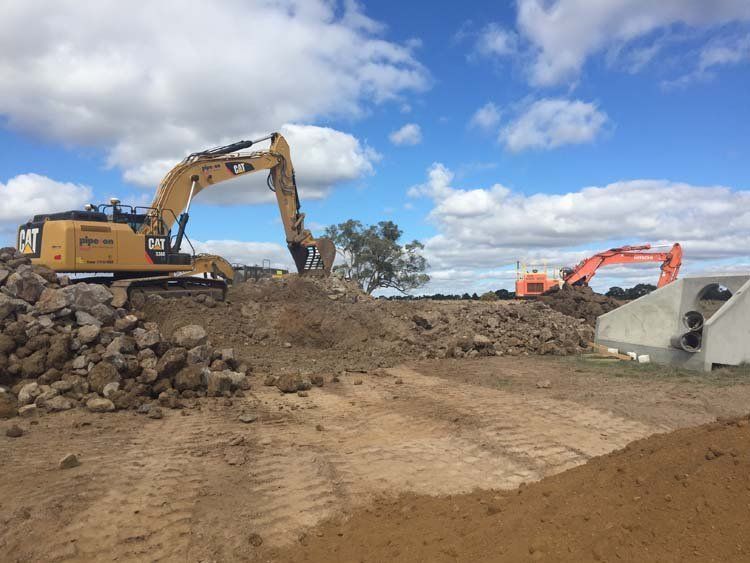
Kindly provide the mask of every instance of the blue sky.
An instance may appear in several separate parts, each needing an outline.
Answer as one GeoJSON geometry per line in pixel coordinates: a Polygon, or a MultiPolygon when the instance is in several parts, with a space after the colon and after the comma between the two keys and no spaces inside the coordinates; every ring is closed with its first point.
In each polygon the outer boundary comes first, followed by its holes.
{"type": "MultiPolygon", "coordinates": [[[[474,2],[460,10],[446,2],[227,2],[208,8],[200,3],[163,3],[155,13],[133,2],[127,32],[121,28],[118,3],[101,2],[93,11],[74,2],[50,2],[45,10],[17,3],[0,24],[0,190],[0,235],[10,244],[16,224],[33,213],[119,196],[123,201],[149,202],[161,175],[190,151],[279,129],[289,137],[308,222],[313,229],[354,217],[368,223],[391,218],[404,229],[406,237],[425,241],[434,279],[429,289],[460,292],[511,287],[515,260],[570,264],[593,252],[619,244],[683,242],[686,272],[748,270],[750,180],[750,4],[744,0],[666,0],[659,2],[613,0],[594,9],[585,0],[474,2]],[[206,30],[186,43],[183,30],[193,26],[206,30]]],[[[192,211],[189,235],[203,248],[251,263],[266,257],[279,264],[289,263],[277,214],[260,179],[202,193],[192,211]]],[[[596,289],[658,279],[654,269],[620,267],[599,273],[596,289]]]]}

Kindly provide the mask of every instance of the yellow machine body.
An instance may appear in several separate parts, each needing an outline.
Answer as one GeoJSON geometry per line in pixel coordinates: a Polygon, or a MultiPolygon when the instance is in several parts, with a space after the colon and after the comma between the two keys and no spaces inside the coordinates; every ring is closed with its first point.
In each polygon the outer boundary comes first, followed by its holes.
{"type": "Polygon", "coordinates": [[[19,230],[19,249],[37,263],[41,263],[59,272],[74,273],[120,272],[133,274],[143,272],[168,274],[172,272],[191,271],[190,255],[184,254],[184,260],[168,258],[169,237],[135,233],[129,224],[109,221],[53,220],[43,220],[22,225],[19,230]]]}

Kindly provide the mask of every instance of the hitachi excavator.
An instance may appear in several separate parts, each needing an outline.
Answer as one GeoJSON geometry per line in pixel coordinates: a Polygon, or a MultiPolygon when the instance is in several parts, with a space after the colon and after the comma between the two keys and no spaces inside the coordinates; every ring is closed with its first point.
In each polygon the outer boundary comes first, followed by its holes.
{"type": "Polygon", "coordinates": [[[151,206],[145,207],[123,205],[117,198],[104,205],[87,204],[84,209],[36,216],[18,229],[18,249],[36,264],[41,264],[61,273],[112,274],[90,280],[109,284],[119,304],[136,295],[140,298],[147,293],[175,296],[204,293],[223,298],[232,275],[232,266],[221,257],[195,254],[185,232],[191,203],[200,192],[222,182],[262,170],[269,170],[267,185],[276,195],[288,246],[299,273],[330,273],[336,250],[331,240],[314,238],[304,225],[288,143],[280,133],[274,133],[261,139],[239,142],[191,154],[171,170],[161,182],[151,206]],[[270,140],[269,150],[246,152],[252,146],[270,140]]]}
{"type": "Polygon", "coordinates": [[[573,269],[563,269],[561,272],[565,283],[569,285],[588,285],[600,267],[615,264],[661,262],[661,273],[657,285],[658,289],[672,282],[677,278],[682,262],[682,249],[679,243],[675,243],[669,252],[649,252],[652,247],[648,244],[635,246],[626,246],[601,252],[582,261],[573,269]]]}
{"type": "Polygon", "coordinates": [[[525,298],[538,296],[565,285],[575,286],[588,285],[600,267],[615,264],[661,262],[661,273],[656,287],[660,288],[676,280],[682,263],[683,252],[679,243],[675,243],[668,252],[650,252],[652,247],[648,244],[615,248],[601,252],[583,260],[573,268],[564,268],[560,270],[560,277],[548,277],[546,272],[540,272],[535,269],[531,272],[521,271],[519,266],[516,284],[516,296],[525,298]]]}

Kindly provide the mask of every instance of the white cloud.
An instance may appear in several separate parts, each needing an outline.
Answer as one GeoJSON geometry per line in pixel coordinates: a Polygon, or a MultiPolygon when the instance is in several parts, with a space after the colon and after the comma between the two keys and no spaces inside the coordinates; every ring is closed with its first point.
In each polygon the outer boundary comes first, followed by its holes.
{"type": "Polygon", "coordinates": [[[125,22],[122,3],[110,0],[86,3],[45,1],[7,6],[0,21],[0,114],[13,129],[67,144],[105,148],[109,165],[122,169],[127,182],[148,183],[189,152],[244,138],[255,132],[272,132],[284,123],[307,123],[330,117],[356,118],[366,113],[371,105],[392,101],[402,104],[405,95],[429,87],[429,74],[413,55],[414,43],[400,44],[382,38],[382,25],[364,15],[355,2],[345,2],[344,8],[325,0],[250,0],[243,2],[184,3],[177,0],[129,3],[125,22]]]}
{"type": "MultiPolygon", "coordinates": [[[[302,125],[286,124],[280,128],[282,133],[290,144],[292,158],[301,201],[306,201],[325,198],[335,184],[352,181],[374,173],[374,164],[381,158],[378,153],[351,135],[330,128],[302,125]]],[[[265,203],[275,201],[275,197],[266,184],[267,172],[261,171],[216,186],[202,192],[195,200],[197,204],[230,205],[265,203]]]]}
{"type": "Polygon", "coordinates": [[[0,208],[0,232],[10,233],[21,223],[31,219],[33,215],[76,209],[81,209],[83,205],[91,200],[92,192],[89,187],[72,183],[56,181],[47,177],[36,174],[22,174],[9,179],[6,183],[0,182],[0,200],[2,204],[0,208]]]}
{"type": "Polygon", "coordinates": [[[412,146],[421,143],[422,139],[422,132],[420,126],[414,123],[408,123],[397,130],[392,132],[389,136],[390,141],[395,145],[399,146],[406,145],[410,145],[412,146]]]}
{"type": "Polygon", "coordinates": [[[512,31],[506,29],[495,23],[490,23],[480,31],[476,41],[475,49],[480,55],[501,57],[514,54],[517,50],[517,35],[512,31]]]}
{"type": "Polygon", "coordinates": [[[489,102],[477,109],[470,120],[469,125],[484,130],[491,130],[497,127],[500,121],[501,114],[497,106],[493,102],[489,102]]]}
{"type": "Polygon", "coordinates": [[[454,174],[442,164],[436,163],[429,169],[427,183],[409,189],[411,197],[425,196],[432,199],[434,206],[428,217],[439,233],[426,241],[426,256],[434,269],[464,268],[479,269],[495,268],[522,260],[562,265],[573,264],[585,256],[613,246],[649,242],[653,244],[683,243],[687,262],[746,256],[750,245],[750,192],[719,186],[698,186],[665,180],[636,180],[616,182],[602,187],[586,187],[570,193],[525,195],[498,184],[485,189],[461,189],[453,186],[454,174]]]}
{"type": "Polygon", "coordinates": [[[750,20],[750,3],[745,0],[609,0],[605,2],[592,2],[588,0],[518,0],[517,30],[530,47],[534,59],[530,69],[530,81],[536,85],[549,86],[576,79],[587,58],[612,46],[624,44],[657,31],[663,31],[676,24],[681,24],[694,28],[706,28],[740,20],[750,20]]]}
{"type": "Polygon", "coordinates": [[[744,36],[714,40],[703,47],[700,51],[695,69],[688,73],[673,80],[664,81],[663,85],[667,87],[684,86],[695,81],[707,80],[713,77],[714,70],[718,67],[735,65],[750,62],[750,34],[744,36]]]}
{"type": "Polygon", "coordinates": [[[294,264],[288,249],[281,244],[265,242],[247,242],[232,240],[210,240],[206,241],[192,241],[197,253],[215,254],[221,256],[230,262],[245,265],[262,265],[264,260],[270,260],[272,267],[294,270],[294,264]]]}
{"type": "Polygon", "coordinates": [[[608,121],[607,115],[598,109],[596,104],[583,102],[579,100],[551,99],[543,99],[535,102],[524,112],[500,132],[500,139],[511,152],[518,152],[528,149],[549,149],[570,144],[590,143],[594,140],[608,121]]]}

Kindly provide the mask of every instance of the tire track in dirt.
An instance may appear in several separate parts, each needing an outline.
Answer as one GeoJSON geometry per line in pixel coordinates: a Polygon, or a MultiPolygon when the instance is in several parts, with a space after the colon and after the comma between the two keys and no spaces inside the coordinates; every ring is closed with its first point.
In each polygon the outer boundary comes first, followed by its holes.
{"type": "Polygon", "coordinates": [[[464,384],[401,368],[363,377],[361,386],[346,376],[342,382],[311,390],[308,397],[281,394],[273,387],[259,387],[245,399],[204,401],[199,408],[168,412],[163,420],[148,420],[129,413],[98,415],[82,413],[43,418],[44,431],[29,433],[27,445],[0,459],[0,469],[7,475],[30,474],[10,487],[0,484],[0,506],[27,504],[34,515],[0,513],[0,549],[15,560],[88,561],[93,560],[148,561],[254,559],[298,538],[321,520],[345,515],[378,495],[405,492],[444,495],[476,489],[511,488],[578,464],[658,429],[569,401],[519,395],[500,390],[464,384]],[[69,450],[81,454],[82,466],[64,472],[55,468],[56,460],[69,450]],[[258,414],[257,422],[242,425],[236,418],[245,409],[258,414]],[[94,420],[94,426],[79,428],[61,425],[64,420],[94,420]],[[60,442],[51,441],[45,431],[56,432],[60,442]],[[256,546],[253,534],[262,536],[263,547],[256,546]]]}
{"type": "Polygon", "coordinates": [[[187,537],[190,531],[192,510],[206,471],[204,458],[193,455],[201,450],[192,450],[185,445],[195,444],[196,436],[211,427],[205,417],[170,416],[161,421],[149,422],[148,427],[120,451],[113,451],[90,462],[99,465],[99,496],[67,526],[55,535],[58,543],[50,548],[49,554],[53,560],[78,561],[105,560],[131,561],[184,559],[187,552],[187,537]],[[74,541],[71,550],[71,537],[74,541]]]}
{"type": "Polygon", "coordinates": [[[258,427],[258,439],[268,446],[255,451],[255,469],[248,475],[253,484],[247,489],[247,503],[255,507],[250,526],[272,547],[292,541],[314,524],[331,516],[345,514],[377,494],[407,492],[440,495],[471,491],[476,488],[507,489],[580,464],[659,429],[571,402],[540,398],[528,398],[503,391],[448,381],[403,368],[388,370],[385,375],[366,377],[361,385],[352,385],[350,380],[312,392],[309,397],[279,396],[275,390],[259,389],[258,396],[273,413],[283,404],[282,421],[258,427]],[[324,432],[315,432],[316,423],[324,426],[324,432]],[[396,377],[403,379],[404,385],[394,385],[396,377]]]}

